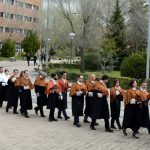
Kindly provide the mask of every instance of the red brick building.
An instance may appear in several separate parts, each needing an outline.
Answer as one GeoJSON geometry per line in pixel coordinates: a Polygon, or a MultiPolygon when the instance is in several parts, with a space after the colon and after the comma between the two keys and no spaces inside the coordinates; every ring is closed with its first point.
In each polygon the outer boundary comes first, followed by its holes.
{"type": "Polygon", "coordinates": [[[38,31],[39,19],[39,12],[42,0],[0,0],[0,48],[2,45],[3,40],[9,37],[11,37],[15,40],[16,44],[16,49],[20,49],[20,44],[22,40],[25,36],[28,31],[38,31]]]}

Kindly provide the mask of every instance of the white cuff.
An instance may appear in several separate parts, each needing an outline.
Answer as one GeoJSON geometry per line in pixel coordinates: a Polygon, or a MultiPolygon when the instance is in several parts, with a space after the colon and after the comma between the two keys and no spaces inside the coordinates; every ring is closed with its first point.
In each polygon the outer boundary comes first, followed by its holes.
{"type": "Polygon", "coordinates": [[[116,91],[116,95],[119,95],[120,93],[117,89],[116,91]]]}
{"type": "Polygon", "coordinates": [[[93,92],[88,92],[88,96],[91,97],[93,97],[93,92]]]}
{"type": "Polygon", "coordinates": [[[24,86],[24,90],[30,89],[30,87],[28,86],[24,86]]]}
{"type": "Polygon", "coordinates": [[[103,96],[103,94],[101,93],[97,93],[97,97],[102,98],[103,96]]]}
{"type": "Polygon", "coordinates": [[[131,99],[130,104],[136,104],[137,101],[135,99],[131,99]]]}

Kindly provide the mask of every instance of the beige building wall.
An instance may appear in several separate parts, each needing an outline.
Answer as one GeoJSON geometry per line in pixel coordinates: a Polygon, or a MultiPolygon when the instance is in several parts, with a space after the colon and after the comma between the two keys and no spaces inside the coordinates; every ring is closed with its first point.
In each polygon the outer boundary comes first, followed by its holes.
{"type": "Polygon", "coordinates": [[[39,13],[41,8],[42,2],[42,0],[0,0],[0,40],[1,46],[3,41],[3,40],[9,37],[13,38],[15,40],[16,44],[20,44],[22,40],[25,36],[27,32],[31,30],[38,31],[39,29],[39,13]],[[22,18],[20,20],[16,18],[17,15],[22,18]],[[7,19],[7,15],[9,16],[7,19]],[[11,18],[9,18],[10,16],[11,14],[11,18]],[[21,4],[21,8],[20,6],[21,4]]]}

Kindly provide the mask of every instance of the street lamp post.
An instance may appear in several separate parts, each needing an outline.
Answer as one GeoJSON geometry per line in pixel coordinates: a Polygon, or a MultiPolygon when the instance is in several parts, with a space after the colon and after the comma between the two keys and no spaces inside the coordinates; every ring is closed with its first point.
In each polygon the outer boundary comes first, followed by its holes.
{"type": "Polygon", "coordinates": [[[71,38],[71,51],[70,64],[70,71],[71,73],[71,68],[73,56],[73,40],[76,34],[72,32],[73,33],[69,33],[69,37],[71,38]]]}
{"type": "Polygon", "coordinates": [[[49,43],[49,39],[50,41],[49,36],[49,6],[50,2],[51,1],[47,0],[47,19],[46,32],[46,68],[48,68],[48,64],[49,52],[49,45],[48,47],[49,43]]]}
{"type": "Polygon", "coordinates": [[[146,70],[146,79],[148,82],[149,78],[149,70],[150,64],[149,66],[150,62],[150,0],[149,1],[149,5],[148,3],[149,7],[149,14],[148,27],[148,39],[147,44],[148,42],[147,51],[147,57],[146,70]]]}

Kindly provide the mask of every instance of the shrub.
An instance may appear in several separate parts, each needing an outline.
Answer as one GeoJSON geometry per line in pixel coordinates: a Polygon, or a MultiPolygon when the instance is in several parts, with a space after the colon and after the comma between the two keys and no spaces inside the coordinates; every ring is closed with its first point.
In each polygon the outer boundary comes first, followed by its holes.
{"type": "Polygon", "coordinates": [[[96,66],[100,63],[98,63],[98,59],[97,54],[93,52],[88,52],[90,53],[86,53],[85,56],[85,70],[91,71],[95,71],[98,70],[98,66],[96,66]]]}
{"type": "Polygon", "coordinates": [[[6,57],[13,57],[15,54],[15,43],[12,39],[8,38],[9,39],[6,39],[3,43],[1,50],[1,56],[6,57]]]}
{"type": "Polygon", "coordinates": [[[136,53],[124,59],[121,65],[120,71],[121,69],[121,75],[124,76],[134,78],[140,79],[145,78],[146,74],[145,75],[146,71],[146,54],[144,53],[136,53]]]}

